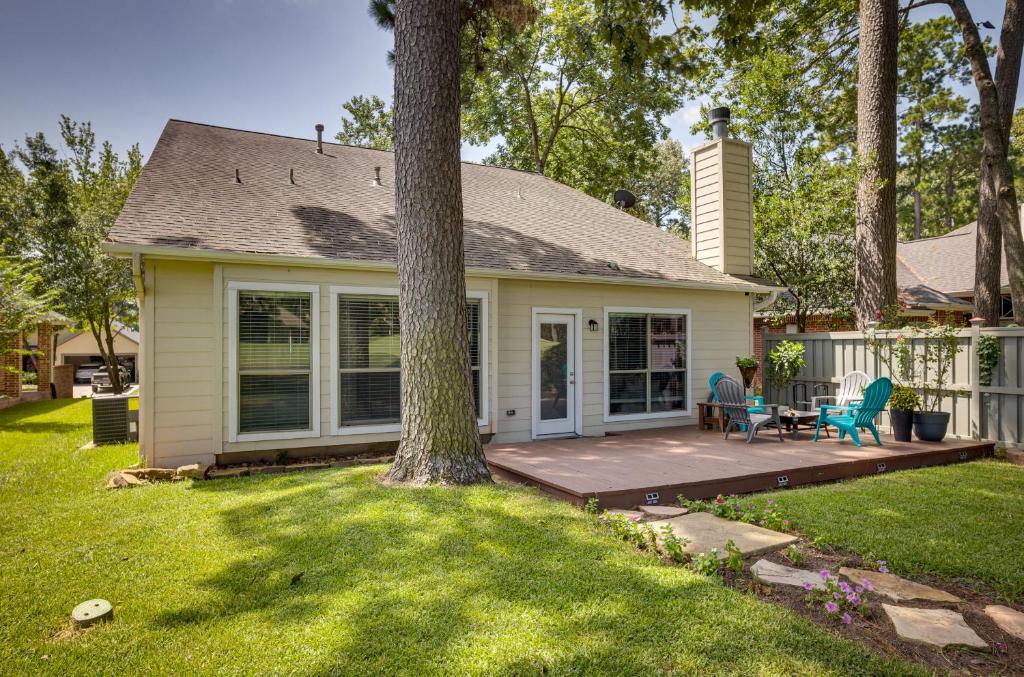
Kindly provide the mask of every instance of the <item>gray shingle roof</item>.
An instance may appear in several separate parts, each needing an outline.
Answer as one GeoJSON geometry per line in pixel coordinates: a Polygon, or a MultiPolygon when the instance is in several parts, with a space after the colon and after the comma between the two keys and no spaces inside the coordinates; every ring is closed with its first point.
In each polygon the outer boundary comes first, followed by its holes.
{"type": "MultiPolygon", "coordinates": [[[[897,250],[899,260],[909,271],[921,283],[947,294],[973,293],[975,279],[976,221],[941,236],[899,243],[897,250]]],[[[1001,286],[1008,286],[1008,276],[1004,260],[1001,269],[1001,286]]]]}
{"type": "MultiPolygon", "coordinates": [[[[166,126],[133,191],[109,235],[112,251],[152,247],[341,260],[394,262],[396,257],[393,181],[395,160],[390,152],[326,143],[322,155],[316,153],[314,141],[171,120],[166,126]],[[374,167],[381,167],[382,186],[373,185],[374,167]],[[289,170],[294,170],[295,184],[289,183],[289,170]],[[241,183],[234,181],[237,168],[241,183]]],[[[466,268],[545,274],[565,274],[729,286],[750,291],[760,284],[721,273],[691,258],[690,243],[639,220],[607,204],[535,173],[463,163],[466,268]]]]}

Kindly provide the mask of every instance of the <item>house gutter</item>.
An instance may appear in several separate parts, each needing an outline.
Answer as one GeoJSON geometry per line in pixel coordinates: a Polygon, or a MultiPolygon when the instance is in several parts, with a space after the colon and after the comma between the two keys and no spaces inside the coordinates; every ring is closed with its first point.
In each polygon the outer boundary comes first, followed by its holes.
{"type": "MultiPolygon", "coordinates": [[[[123,258],[132,257],[133,263],[138,256],[141,265],[142,255],[163,259],[235,263],[244,264],[263,264],[329,268],[352,268],[364,270],[394,272],[397,268],[396,264],[388,262],[231,252],[215,250],[205,250],[105,242],[101,246],[102,250],[114,256],[123,258]]],[[[466,275],[495,278],[542,280],[607,284],[624,284],[718,291],[729,291],[753,293],[779,293],[780,288],[739,281],[733,284],[723,283],[706,283],[648,278],[610,277],[595,275],[538,272],[466,267],[466,275]]]]}
{"type": "Polygon", "coordinates": [[[145,299],[145,293],[142,268],[142,253],[136,252],[131,254],[132,273],[136,291],[139,306],[141,307],[145,299]]]}

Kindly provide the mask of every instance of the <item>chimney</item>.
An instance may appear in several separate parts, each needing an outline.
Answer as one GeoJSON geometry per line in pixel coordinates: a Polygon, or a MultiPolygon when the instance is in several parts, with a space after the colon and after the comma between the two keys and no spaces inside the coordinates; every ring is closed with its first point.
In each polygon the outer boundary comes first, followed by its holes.
{"type": "Polygon", "coordinates": [[[692,252],[695,259],[727,274],[750,275],[753,271],[752,195],[751,190],[752,157],[750,144],[728,136],[729,108],[717,108],[710,111],[709,116],[713,131],[713,140],[698,146],[691,151],[691,240],[692,252]]]}
{"type": "Polygon", "coordinates": [[[709,119],[712,129],[713,139],[728,138],[729,136],[728,126],[730,119],[730,110],[726,107],[713,108],[709,113],[709,119]]]}
{"type": "Polygon", "coordinates": [[[315,129],[317,134],[317,154],[323,154],[323,149],[322,134],[325,128],[323,124],[319,123],[315,125],[315,129]]]}

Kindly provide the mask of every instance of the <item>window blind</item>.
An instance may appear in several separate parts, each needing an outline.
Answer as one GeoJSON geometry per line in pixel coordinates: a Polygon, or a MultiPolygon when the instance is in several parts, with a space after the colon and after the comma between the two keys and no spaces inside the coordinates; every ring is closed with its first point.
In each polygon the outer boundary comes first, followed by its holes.
{"type": "Polygon", "coordinates": [[[650,413],[685,410],[687,333],[686,316],[636,313],[614,313],[609,315],[608,371],[609,375],[609,414],[616,415],[650,413]]]}
{"type": "Polygon", "coordinates": [[[276,292],[239,290],[238,295],[238,341],[237,350],[239,417],[239,432],[246,433],[310,429],[311,346],[310,341],[311,295],[307,292],[276,292]]]}
{"type": "MultiPolygon", "coordinates": [[[[400,423],[400,331],[397,296],[387,295],[338,294],[338,308],[339,422],[342,427],[400,423]]],[[[467,326],[473,382],[473,394],[476,413],[480,417],[481,324],[481,304],[479,299],[467,299],[467,326]]]]}

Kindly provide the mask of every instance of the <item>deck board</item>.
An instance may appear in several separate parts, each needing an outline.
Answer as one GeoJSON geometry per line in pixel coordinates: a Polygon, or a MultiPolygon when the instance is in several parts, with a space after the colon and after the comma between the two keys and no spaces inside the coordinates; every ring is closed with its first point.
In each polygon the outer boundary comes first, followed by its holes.
{"type": "Polygon", "coordinates": [[[598,438],[577,438],[513,444],[491,444],[485,447],[488,463],[506,477],[532,484],[578,503],[596,495],[605,507],[629,507],[645,501],[648,492],[659,492],[659,503],[671,503],[680,492],[691,498],[707,498],[722,493],[753,491],[778,487],[778,476],[788,476],[790,486],[877,473],[877,463],[886,463],[886,471],[973,459],[992,454],[993,443],[950,439],[937,443],[916,442],[900,443],[883,437],[883,447],[867,442],[859,449],[849,439],[841,441],[834,437],[814,443],[809,432],[802,432],[796,441],[787,436],[783,442],[764,432],[749,446],[739,434],[725,440],[719,432],[698,430],[694,427],[673,427],[627,433],[598,438]]]}

